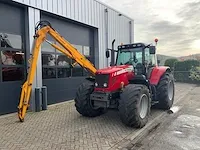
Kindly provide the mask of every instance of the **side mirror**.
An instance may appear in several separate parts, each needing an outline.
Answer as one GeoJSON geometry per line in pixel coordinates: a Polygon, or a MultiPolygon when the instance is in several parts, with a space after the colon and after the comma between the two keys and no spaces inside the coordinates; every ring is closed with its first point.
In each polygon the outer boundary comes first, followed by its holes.
{"type": "Polygon", "coordinates": [[[110,57],[110,53],[108,49],[106,52],[106,58],[109,58],[110,57]]]}
{"type": "Polygon", "coordinates": [[[150,46],[149,49],[149,53],[151,54],[155,54],[156,50],[156,47],[154,46],[150,46]]]}

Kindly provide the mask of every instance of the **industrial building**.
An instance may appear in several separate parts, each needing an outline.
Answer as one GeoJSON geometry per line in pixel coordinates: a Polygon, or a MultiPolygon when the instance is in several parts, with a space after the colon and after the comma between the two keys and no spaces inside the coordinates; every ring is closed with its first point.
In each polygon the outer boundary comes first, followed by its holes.
{"type": "MultiPolygon", "coordinates": [[[[20,97],[21,87],[26,79],[28,70],[28,61],[32,53],[32,49],[35,31],[35,26],[38,21],[43,20],[49,21],[53,27],[55,29],[67,40],[72,44],[94,64],[96,68],[101,68],[109,66],[110,61],[105,56],[106,49],[111,47],[112,40],[115,39],[115,50],[120,43],[132,43],[134,40],[134,20],[96,0],[9,0],[0,0],[0,53],[1,57],[0,70],[0,115],[16,112],[20,97]]],[[[69,68],[69,64],[73,62],[46,43],[42,43],[41,49],[37,66],[37,70],[33,86],[30,110],[35,110],[35,102],[34,91],[36,87],[47,86],[48,105],[53,104],[73,99],[78,86],[88,74],[84,69],[79,66],[73,68],[69,68]]],[[[48,40],[55,42],[52,38],[48,37],[48,40]]]]}

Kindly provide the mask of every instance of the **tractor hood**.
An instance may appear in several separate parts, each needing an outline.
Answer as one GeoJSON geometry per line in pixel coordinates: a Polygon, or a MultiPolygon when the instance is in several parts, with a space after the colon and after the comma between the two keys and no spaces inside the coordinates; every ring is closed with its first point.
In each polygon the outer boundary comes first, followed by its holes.
{"type": "Polygon", "coordinates": [[[95,73],[100,74],[109,74],[119,71],[123,69],[129,68],[130,65],[121,65],[119,66],[114,66],[101,69],[100,69],[95,73]]]}

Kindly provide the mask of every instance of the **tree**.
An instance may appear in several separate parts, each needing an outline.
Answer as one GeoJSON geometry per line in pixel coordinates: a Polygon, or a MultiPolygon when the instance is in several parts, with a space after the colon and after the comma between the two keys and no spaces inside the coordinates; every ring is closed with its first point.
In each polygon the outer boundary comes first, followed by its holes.
{"type": "Polygon", "coordinates": [[[168,59],[166,60],[164,65],[167,66],[169,66],[173,71],[174,69],[174,65],[176,61],[177,63],[178,59],[174,58],[170,58],[172,59],[168,59]]]}

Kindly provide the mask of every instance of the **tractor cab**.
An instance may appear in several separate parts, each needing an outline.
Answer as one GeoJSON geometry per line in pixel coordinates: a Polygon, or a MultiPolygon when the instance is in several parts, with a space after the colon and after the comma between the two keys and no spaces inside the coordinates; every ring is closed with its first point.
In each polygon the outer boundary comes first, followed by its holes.
{"type": "MultiPolygon", "coordinates": [[[[129,65],[133,66],[134,71],[133,69],[135,75],[143,75],[148,76],[148,73],[152,71],[149,71],[155,66],[157,66],[156,50],[155,46],[147,45],[143,43],[133,43],[135,44],[130,44],[122,45],[118,46],[116,62],[115,62],[114,66],[129,65]]],[[[109,51],[106,52],[106,58],[110,57],[109,55],[109,51]]],[[[115,56],[110,56],[113,57],[115,56]]],[[[111,59],[112,61],[112,58],[111,59]]]]}

